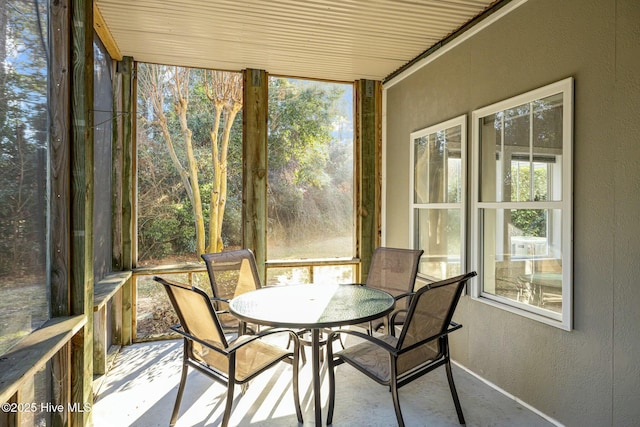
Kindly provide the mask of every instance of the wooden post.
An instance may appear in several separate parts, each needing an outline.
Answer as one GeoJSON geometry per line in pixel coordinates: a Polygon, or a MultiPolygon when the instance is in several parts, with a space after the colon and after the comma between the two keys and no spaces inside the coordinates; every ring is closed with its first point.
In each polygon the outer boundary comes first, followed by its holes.
{"type": "Polygon", "coordinates": [[[96,375],[104,375],[107,371],[107,352],[109,344],[107,340],[107,307],[107,303],[98,310],[94,312],[94,324],[93,331],[94,329],[93,341],[93,373],[96,375]]]}
{"type": "MultiPolygon", "coordinates": [[[[70,193],[70,155],[69,151],[71,135],[70,100],[71,61],[70,56],[71,49],[70,26],[71,13],[70,0],[61,0],[50,4],[50,67],[49,101],[50,115],[50,169],[51,189],[50,204],[51,256],[50,279],[51,292],[50,305],[52,317],[65,316],[70,314],[69,266],[70,262],[70,213],[69,209],[70,193]]],[[[66,406],[71,400],[71,374],[70,370],[71,344],[66,344],[52,359],[51,365],[52,389],[52,404],[66,406]]],[[[69,423],[67,411],[52,413],[52,426],[65,426],[69,423]]]]}
{"type": "Polygon", "coordinates": [[[122,257],[123,247],[122,239],[123,229],[122,213],[123,193],[125,190],[122,185],[123,181],[123,168],[124,158],[123,147],[124,107],[123,102],[122,83],[123,77],[121,71],[122,67],[122,62],[118,62],[115,68],[114,76],[112,81],[113,103],[113,110],[114,114],[112,124],[112,169],[111,178],[112,200],[112,216],[111,220],[112,240],[112,271],[121,271],[123,263],[122,257]]]}
{"type": "MultiPolygon", "coordinates": [[[[124,271],[131,270],[133,266],[134,253],[133,234],[135,218],[133,214],[133,208],[135,197],[134,179],[135,161],[135,145],[133,139],[135,127],[135,99],[133,95],[135,87],[134,74],[134,65],[132,57],[125,57],[119,64],[119,72],[121,76],[122,116],[122,177],[120,185],[122,189],[121,200],[121,227],[121,264],[124,271]]],[[[122,307],[121,320],[122,324],[120,344],[127,345],[133,343],[133,279],[129,279],[121,289],[122,307]]]]}
{"type": "Polygon", "coordinates": [[[248,69],[244,71],[243,99],[243,209],[244,213],[243,246],[254,251],[261,279],[264,283],[266,279],[266,247],[267,205],[267,121],[268,91],[267,73],[263,70],[248,69]]]}
{"type": "MultiPolygon", "coordinates": [[[[94,289],[93,266],[93,191],[94,187],[93,176],[94,153],[93,130],[93,1],[73,0],[71,5],[72,17],[72,50],[71,103],[72,125],[71,156],[71,233],[70,304],[71,314],[84,314],[87,318],[86,325],[71,339],[71,404],[81,408],[93,402],[92,390],[93,368],[93,295],[94,289]]],[[[69,411],[69,424],[73,426],[91,425],[91,412],[69,411]]]]}
{"type": "Polygon", "coordinates": [[[357,204],[358,254],[361,260],[361,281],[365,280],[369,267],[373,250],[381,243],[381,186],[382,182],[381,161],[381,133],[382,87],[381,82],[369,80],[359,80],[356,85],[356,188],[359,189],[357,204]]]}

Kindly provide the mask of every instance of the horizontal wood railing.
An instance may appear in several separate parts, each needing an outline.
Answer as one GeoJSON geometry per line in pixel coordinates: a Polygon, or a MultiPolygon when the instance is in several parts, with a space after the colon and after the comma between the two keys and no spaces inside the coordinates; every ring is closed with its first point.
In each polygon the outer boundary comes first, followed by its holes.
{"type": "Polygon", "coordinates": [[[10,401],[24,383],[32,378],[54,355],[68,343],[71,339],[86,323],[86,315],[79,315],[67,317],[58,317],[47,321],[44,325],[27,336],[8,352],[0,356],[0,403],[10,401]]]}

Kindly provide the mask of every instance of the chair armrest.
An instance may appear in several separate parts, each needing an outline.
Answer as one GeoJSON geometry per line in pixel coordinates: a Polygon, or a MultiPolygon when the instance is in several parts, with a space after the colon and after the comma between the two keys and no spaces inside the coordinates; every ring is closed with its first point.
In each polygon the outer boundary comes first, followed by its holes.
{"type": "Polygon", "coordinates": [[[450,321],[450,328],[448,328],[446,332],[447,334],[456,330],[462,328],[462,325],[452,321],[450,321]]]}
{"type": "Polygon", "coordinates": [[[399,353],[407,352],[423,345],[429,342],[448,336],[448,334],[458,329],[462,328],[462,325],[451,321],[450,326],[447,330],[441,333],[432,336],[416,343],[401,350],[399,353]]]}
{"type": "Polygon", "coordinates": [[[256,340],[264,337],[268,335],[279,333],[288,333],[293,341],[296,348],[299,344],[299,340],[298,336],[295,331],[289,329],[275,328],[271,328],[259,333],[255,335],[242,335],[227,348],[227,351],[230,353],[236,352],[240,348],[256,340]]]}
{"type": "Polygon", "coordinates": [[[327,342],[333,342],[333,339],[336,335],[343,334],[351,335],[359,337],[374,344],[395,355],[399,352],[396,348],[381,340],[373,336],[354,330],[339,329],[333,331],[328,335],[327,342]]]}
{"type": "Polygon", "coordinates": [[[390,329],[393,328],[395,328],[395,321],[397,316],[401,313],[408,313],[408,309],[397,309],[399,310],[395,310],[391,315],[389,319],[390,329]]]}
{"type": "MultiPolygon", "coordinates": [[[[215,303],[220,302],[220,303],[224,303],[228,305],[230,300],[229,299],[214,297],[212,297],[211,296],[210,301],[214,303],[214,306],[214,307],[218,307],[215,303]]],[[[219,314],[226,314],[231,313],[227,310],[216,310],[216,313],[219,314]]]]}
{"type": "Polygon", "coordinates": [[[228,356],[229,353],[223,349],[215,346],[206,341],[185,332],[180,324],[175,325],[170,327],[170,329],[181,335],[186,339],[194,341],[204,346],[225,356],[228,356]]]}
{"type": "Polygon", "coordinates": [[[225,349],[217,347],[206,341],[185,332],[180,324],[175,325],[170,327],[170,328],[185,338],[199,343],[204,346],[225,356],[228,356],[236,351],[240,348],[255,340],[271,334],[288,332],[295,346],[299,346],[299,341],[298,337],[294,331],[287,329],[272,328],[258,334],[249,336],[244,335],[240,337],[230,346],[225,349]]]}
{"type": "Polygon", "coordinates": [[[404,293],[396,296],[393,298],[397,301],[403,298],[411,298],[414,294],[415,296],[415,292],[406,292],[408,293],[404,293]]]}

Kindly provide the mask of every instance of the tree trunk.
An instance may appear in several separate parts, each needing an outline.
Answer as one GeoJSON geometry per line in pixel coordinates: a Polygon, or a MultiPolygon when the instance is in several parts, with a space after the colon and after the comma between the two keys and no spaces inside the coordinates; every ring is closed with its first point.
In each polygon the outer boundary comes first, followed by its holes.
{"type": "Polygon", "coordinates": [[[213,183],[211,191],[210,200],[209,237],[209,243],[207,249],[208,252],[222,252],[223,246],[218,244],[218,240],[222,237],[217,235],[217,225],[219,214],[218,210],[220,195],[220,184],[221,176],[220,171],[221,167],[219,157],[219,151],[217,142],[223,106],[222,102],[214,102],[214,124],[213,129],[210,134],[211,144],[211,158],[213,170],[213,183]]]}
{"type": "Polygon", "coordinates": [[[237,113],[242,109],[242,87],[240,75],[225,72],[213,71],[210,75],[210,80],[207,79],[207,73],[205,73],[205,85],[208,98],[213,103],[215,112],[214,125],[210,135],[212,147],[211,151],[214,181],[212,187],[211,193],[209,227],[209,244],[207,250],[211,252],[221,252],[224,248],[224,243],[222,239],[222,229],[227,197],[227,163],[228,151],[231,129],[237,113]],[[224,118],[224,129],[219,142],[220,125],[224,118]]]}

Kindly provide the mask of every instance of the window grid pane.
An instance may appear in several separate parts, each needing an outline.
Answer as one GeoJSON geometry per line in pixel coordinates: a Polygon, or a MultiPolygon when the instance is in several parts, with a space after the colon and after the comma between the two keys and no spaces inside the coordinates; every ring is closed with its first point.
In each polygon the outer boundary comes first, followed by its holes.
{"type": "Polygon", "coordinates": [[[560,236],[562,231],[562,211],[549,209],[483,209],[483,225],[484,235],[482,251],[483,255],[483,293],[490,294],[559,313],[562,313],[562,249],[560,236]]]}
{"type": "Polygon", "coordinates": [[[412,225],[411,244],[413,248],[424,250],[418,272],[439,280],[459,274],[465,269],[465,249],[464,238],[466,218],[464,214],[465,188],[465,160],[466,116],[462,116],[446,122],[415,132],[411,135],[412,151],[412,198],[411,221],[412,225]]]}

